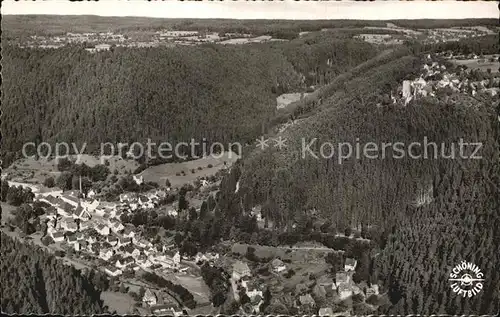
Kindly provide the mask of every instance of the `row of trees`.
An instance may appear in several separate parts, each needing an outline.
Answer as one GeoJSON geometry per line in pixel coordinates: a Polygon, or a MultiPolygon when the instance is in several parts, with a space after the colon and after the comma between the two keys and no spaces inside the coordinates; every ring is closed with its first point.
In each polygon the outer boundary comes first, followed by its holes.
{"type": "Polygon", "coordinates": [[[229,278],[227,273],[220,268],[205,263],[201,268],[201,275],[206,285],[210,288],[211,294],[211,301],[214,307],[218,307],[226,302],[227,296],[229,289],[229,278]]]}
{"type": "Polygon", "coordinates": [[[29,187],[15,186],[9,186],[8,181],[6,180],[1,180],[1,195],[0,200],[9,204],[13,206],[19,206],[24,203],[28,203],[32,202],[35,196],[31,189],[29,187]]]}
{"type": "Polygon", "coordinates": [[[166,288],[177,295],[182,303],[187,307],[191,309],[195,307],[196,303],[192,294],[187,289],[180,285],[172,283],[172,282],[163,278],[159,276],[154,273],[145,272],[142,277],[147,281],[155,284],[162,288],[166,288]]]}

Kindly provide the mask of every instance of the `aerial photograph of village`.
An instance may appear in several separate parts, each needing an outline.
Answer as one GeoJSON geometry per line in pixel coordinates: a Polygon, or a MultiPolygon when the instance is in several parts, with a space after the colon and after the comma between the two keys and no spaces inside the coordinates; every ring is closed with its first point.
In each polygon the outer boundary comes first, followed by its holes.
{"type": "Polygon", "coordinates": [[[113,16],[68,13],[36,14],[16,13],[23,4],[19,1],[2,11],[1,158],[1,314],[119,315],[260,315],[277,314],[333,316],[392,314],[494,315],[500,311],[500,212],[500,64],[498,10],[489,18],[475,18],[483,4],[463,4],[468,18],[432,19],[425,17],[381,19],[359,17],[323,19],[260,19],[199,17],[169,18],[134,16],[134,12],[113,16]],[[381,149],[384,156],[352,155],[361,145],[393,143],[381,149]],[[408,145],[408,155],[403,157],[403,144],[408,145]]]}

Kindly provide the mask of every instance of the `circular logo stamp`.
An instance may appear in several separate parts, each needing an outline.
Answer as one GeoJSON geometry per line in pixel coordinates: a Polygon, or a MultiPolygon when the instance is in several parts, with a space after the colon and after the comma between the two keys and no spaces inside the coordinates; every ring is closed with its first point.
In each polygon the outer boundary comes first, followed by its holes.
{"type": "Polygon", "coordinates": [[[452,291],[464,297],[471,297],[477,295],[481,291],[483,287],[484,275],[478,266],[474,264],[469,262],[463,261],[452,269],[449,280],[451,284],[452,291]]]}

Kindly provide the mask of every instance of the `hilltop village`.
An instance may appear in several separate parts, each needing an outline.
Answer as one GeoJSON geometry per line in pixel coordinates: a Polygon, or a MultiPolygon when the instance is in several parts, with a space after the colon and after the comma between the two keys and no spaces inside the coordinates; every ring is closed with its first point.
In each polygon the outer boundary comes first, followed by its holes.
{"type": "MultiPolygon", "coordinates": [[[[494,99],[499,99],[500,89],[500,74],[498,70],[499,60],[499,55],[479,56],[475,54],[469,54],[468,56],[460,55],[455,56],[450,52],[444,52],[433,55],[427,54],[423,59],[423,65],[419,74],[415,74],[413,78],[404,80],[394,89],[391,92],[390,98],[393,104],[400,103],[406,106],[411,102],[416,102],[426,97],[439,97],[451,95],[454,91],[476,97],[479,93],[494,99]],[[483,64],[487,66],[480,66],[483,64]],[[465,60],[466,62],[460,63],[465,60]]],[[[380,106],[384,103],[377,103],[380,106]]]]}

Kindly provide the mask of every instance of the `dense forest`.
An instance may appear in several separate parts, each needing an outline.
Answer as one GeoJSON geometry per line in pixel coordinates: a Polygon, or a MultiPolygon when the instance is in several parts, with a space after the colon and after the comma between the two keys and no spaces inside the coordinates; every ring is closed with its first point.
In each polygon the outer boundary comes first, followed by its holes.
{"type": "Polygon", "coordinates": [[[1,309],[3,313],[11,314],[15,313],[22,314],[43,314],[78,315],[101,314],[106,312],[100,297],[100,292],[88,278],[72,267],[64,264],[55,257],[33,245],[20,242],[2,233],[1,238],[1,253],[2,257],[1,268],[2,293],[1,300],[1,309]]]}
{"type": "Polygon", "coordinates": [[[492,34],[494,35],[489,35],[478,37],[462,39],[458,41],[454,41],[442,42],[431,44],[426,44],[421,46],[416,43],[413,44],[418,46],[423,51],[436,51],[440,52],[449,51],[455,54],[459,53],[464,54],[497,54],[500,48],[499,45],[499,34],[492,34]]]}
{"type": "Polygon", "coordinates": [[[117,48],[109,52],[90,54],[79,47],[67,47],[55,50],[25,49],[8,46],[3,50],[3,92],[2,97],[3,119],[1,125],[3,136],[2,156],[7,164],[17,157],[24,142],[74,142],[80,147],[86,141],[88,152],[99,149],[100,142],[146,142],[147,138],[159,143],[165,141],[175,142],[205,139],[208,144],[217,141],[225,144],[236,141],[244,143],[255,139],[276,111],[276,96],[286,92],[303,91],[307,85],[328,83],[333,77],[374,56],[377,52],[370,44],[355,40],[340,39],[333,36],[325,38],[293,41],[287,43],[268,45],[228,46],[210,45],[190,47],[136,49],[117,48]]]}
{"type": "MultiPolygon", "coordinates": [[[[423,99],[406,107],[384,103],[384,96],[390,92],[395,83],[411,75],[420,63],[415,57],[403,57],[384,65],[376,67],[348,81],[326,99],[316,113],[286,130],[282,136],[288,140],[287,148],[254,151],[237,164],[223,183],[219,199],[219,206],[228,225],[220,224],[222,237],[231,233],[231,226],[245,227],[241,222],[241,214],[248,214],[253,206],[261,205],[263,216],[272,221],[275,227],[289,232],[304,231],[304,223],[311,223],[308,219],[323,221],[322,231],[333,233],[355,228],[370,232],[370,237],[379,243],[380,253],[373,263],[372,280],[380,279],[389,290],[391,305],[381,307],[380,313],[403,314],[427,314],[437,312],[451,314],[492,313],[498,311],[500,280],[495,264],[500,261],[498,248],[500,217],[499,181],[500,169],[498,160],[500,135],[498,120],[498,102],[485,96],[475,98],[453,94],[435,99],[423,99]],[[337,154],[331,159],[301,158],[301,138],[308,140],[318,137],[317,145],[327,140],[334,143],[349,142],[353,144],[392,142],[423,142],[424,136],[438,144],[446,144],[444,152],[448,158],[413,159],[409,157],[397,158],[388,155],[385,159],[351,158],[339,163],[337,154]],[[446,294],[449,287],[447,276],[452,267],[465,259],[477,264],[488,277],[483,292],[470,300],[446,294]],[[481,160],[450,158],[452,142],[456,144],[461,138],[470,142],[482,142],[481,160]],[[421,195],[427,195],[430,201],[419,203],[421,195]]],[[[305,231],[314,232],[315,226],[309,226],[305,231]]],[[[313,151],[318,154],[319,148],[313,146],[313,151]]]]}

